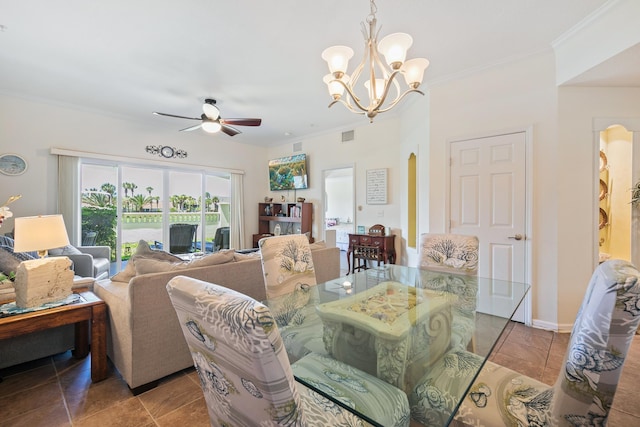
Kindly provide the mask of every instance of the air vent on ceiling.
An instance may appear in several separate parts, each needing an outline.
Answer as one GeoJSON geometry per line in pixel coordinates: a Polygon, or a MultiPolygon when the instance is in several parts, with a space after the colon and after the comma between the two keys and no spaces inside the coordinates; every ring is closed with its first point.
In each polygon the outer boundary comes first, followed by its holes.
{"type": "Polygon", "coordinates": [[[293,144],[293,152],[302,151],[302,142],[297,142],[293,144]]]}
{"type": "Polygon", "coordinates": [[[353,141],[355,137],[354,132],[354,130],[352,130],[348,131],[342,132],[342,143],[353,141]]]}

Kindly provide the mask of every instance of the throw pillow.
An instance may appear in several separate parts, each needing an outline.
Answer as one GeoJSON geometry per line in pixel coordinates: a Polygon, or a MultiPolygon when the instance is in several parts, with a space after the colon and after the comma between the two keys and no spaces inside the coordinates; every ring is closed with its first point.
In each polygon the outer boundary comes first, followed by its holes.
{"type": "Polygon", "coordinates": [[[0,246],[0,271],[7,275],[11,272],[16,272],[19,264],[23,261],[35,259],[38,257],[30,253],[26,253],[14,252],[12,247],[4,246],[0,246]]]}
{"type": "Polygon", "coordinates": [[[82,254],[82,252],[76,248],[77,247],[70,245],[68,245],[63,247],[51,249],[48,251],[49,255],[55,256],[59,256],[74,255],[82,254]]]}
{"type": "Polygon", "coordinates": [[[145,258],[153,259],[168,262],[183,262],[180,258],[167,252],[150,248],[147,242],[143,240],[140,240],[136,249],[136,251],[131,257],[123,270],[115,275],[110,279],[113,281],[128,283],[136,274],[136,268],[134,262],[136,259],[145,258]]]}
{"type": "Polygon", "coordinates": [[[189,262],[168,262],[156,259],[139,257],[134,260],[135,270],[137,275],[186,269],[191,268],[203,267],[222,264],[235,261],[233,250],[224,250],[215,253],[197,258],[189,262]]]}

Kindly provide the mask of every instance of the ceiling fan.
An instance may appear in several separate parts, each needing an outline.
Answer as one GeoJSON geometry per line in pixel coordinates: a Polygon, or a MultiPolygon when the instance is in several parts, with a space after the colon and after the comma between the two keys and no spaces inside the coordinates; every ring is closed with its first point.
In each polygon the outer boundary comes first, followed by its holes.
{"type": "Polygon", "coordinates": [[[216,105],[216,99],[205,99],[203,106],[203,114],[198,118],[181,116],[172,114],[157,112],[152,113],[158,115],[193,120],[201,120],[200,124],[181,129],[180,131],[191,131],[200,128],[209,133],[214,133],[221,131],[230,136],[238,135],[241,131],[231,126],[261,126],[261,119],[257,118],[238,118],[224,119],[220,117],[220,111],[216,105]]]}

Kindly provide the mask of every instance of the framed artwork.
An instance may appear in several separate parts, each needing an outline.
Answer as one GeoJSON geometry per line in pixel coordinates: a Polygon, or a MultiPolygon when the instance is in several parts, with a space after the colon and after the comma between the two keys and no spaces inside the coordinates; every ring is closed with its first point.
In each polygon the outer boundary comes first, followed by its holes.
{"type": "Polygon", "coordinates": [[[361,225],[357,226],[357,234],[364,234],[366,233],[366,229],[365,226],[361,225]]]}
{"type": "Polygon", "coordinates": [[[7,154],[0,155],[0,173],[7,175],[17,176],[22,174],[26,171],[27,167],[27,163],[24,158],[16,154],[9,153],[7,154]]]}
{"type": "Polygon", "coordinates": [[[387,204],[387,168],[381,169],[372,169],[366,171],[366,198],[367,204],[387,204]]]}

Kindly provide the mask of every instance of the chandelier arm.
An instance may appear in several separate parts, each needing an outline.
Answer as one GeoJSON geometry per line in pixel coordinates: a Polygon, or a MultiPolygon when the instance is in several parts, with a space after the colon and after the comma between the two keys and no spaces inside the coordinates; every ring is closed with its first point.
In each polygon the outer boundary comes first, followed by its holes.
{"type": "Polygon", "coordinates": [[[384,110],[380,110],[380,106],[384,103],[389,92],[391,85],[395,78],[400,72],[400,70],[394,70],[389,76],[387,81],[386,79],[386,84],[383,92],[379,100],[371,110],[372,111],[382,112],[387,110],[397,103],[399,100],[400,96],[396,97],[389,107],[384,110]]]}
{"type": "MultiPolygon", "coordinates": [[[[357,96],[353,91],[350,85],[346,84],[340,80],[337,80],[345,89],[356,105],[359,109],[365,112],[368,110],[364,107],[357,96]]],[[[351,110],[354,111],[358,111],[353,109],[353,105],[345,103],[345,105],[349,105],[351,110]]]]}
{"type": "Polygon", "coordinates": [[[394,106],[408,94],[412,92],[415,92],[420,94],[424,96],[423,92],[417,89],[408,89],[391,103],[386,108],[378,110],[378,113],[382,113],[387,111],[394,107],[394,106]]]}
{"type": "Polygon", "coordinates": [[[359,111],[353,108],[354,107],[350,104],[341,99],[337,100],[335,100],[331,102],[328,106],[328,108],[330,108],[337,103],[340,103],[344,105],[347,109],[353,113],[361,115],[363,115],[367,112],[363,111],[359,111]]]}

